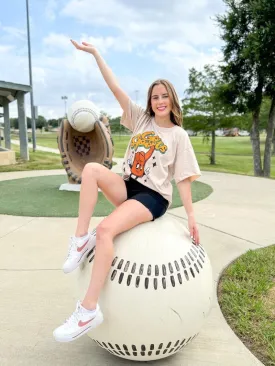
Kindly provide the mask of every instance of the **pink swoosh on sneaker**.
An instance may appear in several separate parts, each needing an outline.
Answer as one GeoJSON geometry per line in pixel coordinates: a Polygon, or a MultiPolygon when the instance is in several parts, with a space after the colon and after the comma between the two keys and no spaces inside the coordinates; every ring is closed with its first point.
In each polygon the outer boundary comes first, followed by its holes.
{"type": "Polygon", "coordinates": [[[77,251],[80,252],[83,250],[88,243],[89,242],[89,238],[81,247],[77,247],[77,251]]]}
{"type": "Polygon", "coordinates": [[[78,326],[81,327],[82,327],[88,324],[93,320],[95,319],[93,318],[85,322],[79,321],[78,326]]]}

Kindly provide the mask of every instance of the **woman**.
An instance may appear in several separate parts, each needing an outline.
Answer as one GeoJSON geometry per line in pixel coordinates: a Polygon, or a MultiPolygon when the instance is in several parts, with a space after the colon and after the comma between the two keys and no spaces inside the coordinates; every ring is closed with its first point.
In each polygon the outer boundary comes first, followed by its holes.
{"type": "Polygon", "coordinates": [[[100,164],[94,163],[87,164],[83,170],[80,196],[78,221],[75,235],[70,240],[68,257],[63,267],[64,273],[69,273],[79,266],[85,259],[89,251],[96,245],[96,251],[90,283],[86,295],[82,302],[78,302],[75,311],[65,323],[54,331],[54,336],[57,341],[65,342],[74,340],[101,324],[103,320],[103,315],[98,304],[99,295],[109,272],[114,255],[113,240],[117,235],[143,223],[157,219],[165,213],[172,201],[172,189],[171,180],[175,180],[188,217],[188,227],[195,244],[199,244],[199,235],[192,206],[191,183],[201,175],[200,170],[189,138],[185,130],[181,127],[182,117],[179,102],[173,86],[167,80],[158,80],[151,85],[148,92],[147,107],[145,111],[139,106],[135,104],[119,86],[112,72],[94,46],[85,42],[80,45],[72,40],[73,45],[78,49],[89,53],[93,55],[104,78],[123,110],[121,124],[131,130],[133,134],[125,154],[122,177],[116,174],[100,164]],[[115,210],[98,225],[96,232],[88,233],[89,224],[98,196],[98,188],[100,188],[109,201],[116,206],[115,210]]]}

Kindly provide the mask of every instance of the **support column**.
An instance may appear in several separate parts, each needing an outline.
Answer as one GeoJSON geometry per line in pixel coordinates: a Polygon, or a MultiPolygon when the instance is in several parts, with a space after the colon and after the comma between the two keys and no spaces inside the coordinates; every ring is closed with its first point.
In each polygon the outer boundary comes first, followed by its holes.
{"type": "Polygon", "coordinates": [[[6,101],[3,103],[4,115],[4,134],[5,144],[5,148],[10,149],[11,149],[11,142],[10,129],[10,125],[9,108],[9,103],[10,102],[6,101]]]}
{"type": "Polygon", "coordinates": [[[20,155],[23,160],[29,160],[28,140],[27,129],[27,124],[25,110],[25,96],[24,92],[18,92],[17,96],[18,112],[19,133],[20,143],[20,155]]]}

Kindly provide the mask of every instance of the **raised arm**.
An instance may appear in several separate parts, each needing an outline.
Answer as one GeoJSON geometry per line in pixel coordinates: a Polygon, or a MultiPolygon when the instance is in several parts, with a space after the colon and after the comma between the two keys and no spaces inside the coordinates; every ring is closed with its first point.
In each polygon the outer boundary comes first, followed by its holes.
{"type": "Polygon", "coordinates": [[[118,81],[117,81],[115,76],[111,69],[106,63],[102,56],[100,54],[98,50],[91,44],[85,43],[87,42],[82,42],[82,44],[79,44],[75,41],[71,40],[72,44],[79,50],[84,51],[93,55],[96,61],[104,79],[118,101],[122,109],[126,112],[128,107],[129,97],[119,85],[118,81]]]}

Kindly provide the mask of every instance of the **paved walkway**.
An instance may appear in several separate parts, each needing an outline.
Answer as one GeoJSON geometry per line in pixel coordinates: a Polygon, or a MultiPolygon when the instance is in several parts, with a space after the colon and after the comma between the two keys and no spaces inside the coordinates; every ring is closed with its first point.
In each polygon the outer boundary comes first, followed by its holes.
{"type": "MultiPolygon", "coordinates": [[[[37,145],[36,148],[36,150],[47,152],[56,153],[56,154],[60,154],[60,153],[59,149],[55,148],[51,148],[37,145]]],[[[11,142],[12,144],[20,146],[20,142],[21,141],[12,139],[11,142]]],[[[28,143],[28,147],[31,149],[33,148],[33,144],[32,143],[28,143]]]]}
{"type": "MultiPolygon", "coordinates": [[[[65,276],[60,269],[67,251],[67,240],[76,222],[76,218],[44,218],[16,217],[0,215],[0,294],[1,298],[0,315],[0,366],[46,366],[76,365],[111,366],[131,365],[135,363],[110,355],[92,342],[86,335],[73,343],[61,344],[54,342],[51,331],[73,310],[75,304],[71,295],[71,287],[70,275],[65,276]]],[[[212,186],[214,191],[208,198],[194,205],[202,243],[207,251],[213,266],[214,276],[216,283],[224,268],[233,260],[250,249],[254,250],[275,243],[274,219],[275,215],[275,181],[265,179],[218,173],[204,172],[200,180],[212,186]]],[[[263,365],[249,351],[236,336],[227,324],[215,299],[211,313],[199,336],[190,344],[175,356],[159,361],[152,361],[151,365],[192,366],[246,366],[263,365]]],[[[64,174],[64,170],[50,171],[0,173],[0,180],[47,174],[64,174]]],[[[169,214],[176,215],[181,220],[186,218],[184,208],[169,210],[169,214]]],[[[95,227],[101,218],[92,218],[91,227],[95,227]]],[[[120,169],[119,164],[114,167],[116,171],[120,169]]]]}

